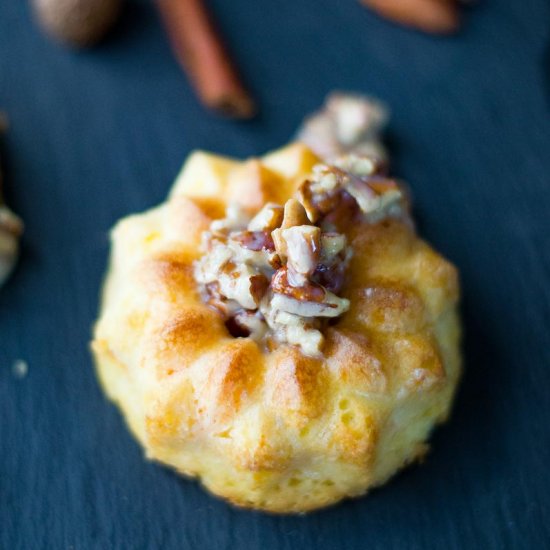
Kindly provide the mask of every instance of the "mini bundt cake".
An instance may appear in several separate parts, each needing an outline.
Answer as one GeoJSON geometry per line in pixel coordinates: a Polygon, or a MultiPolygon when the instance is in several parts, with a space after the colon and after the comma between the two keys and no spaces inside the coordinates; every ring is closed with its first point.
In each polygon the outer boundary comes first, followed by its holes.
{"type": "Polygon", "coordinates": [[[112,255],[93,343],[98,372],[107,395],[118,404],[149,457],[199,479],[213,493],[241,506],[282,513],[305,512],[360,494],[384,482],[400,468],[425,454],[430,430],[447,417],[460,374],[457,271],[416,234],[410,217],[408,200],[400,184],[386,175],[386,163],[377,158],[347,154],[325,165],[306,145],[295,143],[262,158],[240,162],[198,151],[190,156],[165,203],[145,213],[127,217],[118,223],[112,232],[112,255]]]}

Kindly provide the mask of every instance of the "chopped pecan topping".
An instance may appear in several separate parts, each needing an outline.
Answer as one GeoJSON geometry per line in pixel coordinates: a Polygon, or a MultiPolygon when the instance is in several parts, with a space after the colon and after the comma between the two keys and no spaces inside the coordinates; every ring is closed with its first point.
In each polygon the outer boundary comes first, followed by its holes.
{"type": "Polygon", "coordinates": [[[313,179],[304,181],[299,190],[299,194],[310,218],[317,222],[325,217],[332,217],[333,225],[335,221],[335,213],[344,207],[348,210],[349,196],[353,199],[365,219],[370,222],[374,223],[388,216],[397,217],[407,217],[405,196],[396,181],[385,177],[385,165],[378,160],[354,155],[349,155],[335,161],[334,166],[327,166],[321,165],[316,168],[313,179]]]}
{"type": "Polygon", "coordinates": [[[298,139],[306,144],[321,157],[330,161],[343,155],[353,153],[381,159],[387,158],[387,154],[382,141],[381,136],[388,120],[388,112],[386,106],[372,98],[349,93],[335,92],[328,97],[323,108],[306,119],[298,133],[298,139]]]}
{"type": "Polygon", "coordinates": [[[248,336],[264,343],[270,348],[278,343],[299,345],[306,354],[319,355],[323,342],[322,330],[330,318],[337,318],[349,309],[349,301],[337,295],[344,286],[346,269],[352,254],[345,235],[338,231],[354,223],[358,216],[373,222],[390,215],[398,215],[403,203],[401,189],[397,183],[385,175],[382,164],[376,160],[352,155],[336,161],[333,166],[321,165],[315,168],[311,178],[302,184],[299,191],[300,201],[291,198],[284,206],[269,203],[253,216],[236,207],[229,208],[226,219],[213,222],[209,231],[203,235],[204,256],[196,263],[195,278],[202,286],[206,302],[224,316],[229,332],[235,336],[248,336]]]}

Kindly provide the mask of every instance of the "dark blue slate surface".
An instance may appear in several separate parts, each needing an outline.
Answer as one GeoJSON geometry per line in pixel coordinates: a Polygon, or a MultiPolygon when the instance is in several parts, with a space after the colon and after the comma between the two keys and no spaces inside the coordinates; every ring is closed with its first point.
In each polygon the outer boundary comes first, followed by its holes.
{"type": "Polygon", "coordinates": [[[12,128],[4,145],[10,203],[27,221],[23,257],[15,277],[0,295],[0,547],[8,549],[202,548],[322,549],[384,549],[545,548],[549,542],[550,382],[550,78],[550,5],[544,0],[493,0],[469,12],[461,36],[437,39],[394,27],[365,12],[354,0],[213,1],[225,33],[262,107],[262,118],[242,125],[219,120],[201,111],[171,55],[155,14],[145,3],[133,3],[117,33],[105,45],[90,53],[74,54],[51,44],[31,25],[25,1],[3,0],[0,5],[0,106],[10,113],[12,128]],[[300,121],[334,87],[377,94],[392,106],[391,131],[396,171],[412,183],[421,231],[461,268],[464,293],[466,375],[451,422],[434,436],[434,451],[422,467],[413,467],[366,498],[305,517],[278,518],[233,509],[161,467],[145,462],[114,407],[105,401],[96,383],[87,346],[108,249],[107,230],[118,217],[160,203],[186,155],[196,146],[242,157],[282,145],[300,121]],[[10,366],[19,357],[30,363],[27,378],[14,379],[10,366]]]}

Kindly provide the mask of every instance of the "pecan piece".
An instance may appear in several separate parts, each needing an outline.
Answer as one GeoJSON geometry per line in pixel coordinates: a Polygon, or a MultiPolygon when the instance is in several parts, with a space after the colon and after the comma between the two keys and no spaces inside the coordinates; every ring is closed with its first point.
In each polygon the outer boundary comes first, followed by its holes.
{"type": "Polygon", "coordinates": [[[281,228],[284,229],[299,225],[305,225],[310,224],[306,211],[304,207],[298,200],[294,199],[289,199],[286,203],[284,207],[284,215],[282,224],[281,228]]]}
{"type": "Polygon", "coordinates": [[[374,175],[367,178],[366,182],[369,186],[374,191],[379,195],[381,195],[392,190],[400,191],[400,187],[396,180],[382,176],[374,175]]]}
{"type": "Polygon", "coordinates": [[[224,318],[227,318],[233,314],[240,306],[235,301],[226,299],[220,291],[219,283],[213,282],[205,285],[204,289],[205,299],[207,305],[219,312],[224,318]]]}
{"type": "Polygon", "coordinates": [[[306,210],[308,216],[315,224],[322,216],[327,214],[337,206],[340,200],[340,184],[334,173],[329,172],[319,176],[317,181],[313,180],[305,180],[301,185],[298,191],[298,195],[306,210]]]}
{"type": "Polygon", "coordinates": [[[261,274],[250,277],[250,292],[258,306],[262,298],[269,287],[269,282],[267,278],[261,274]]]}
{"type": "Polygon", "coordinates": [[[287,264],[295,282],[299,285],[305,284],[307,277],[313,273],[319,260],[320,252],[321,231],[319,227],[308,225],[301,225],[282,230],[282,238],[285,242],[288,260],[287,264]]]}
{"type": "Polygon", "coordinates": [[[284,215],[281,227],[272,231],[272,237],[275,245],[275,249],[281,258],[286,258],[287,254],[287,249],[286,242],[282,235],[283,230],[296,226],[307,225],[311,223],[308,218],[304,207],[300,202],[295,199],[289,199],[284,206],[284,215]]]}
{"type": "Polygon", "coordinates": [[[244,248],[248,250],[257,251],[265,250],[274,251],[275,247],[271,234],[267,231],[247,231],[249,230],[230,235],[232,236],[230,237],[237,242],[244,248]]]}
{"type": "Polygon", "coordinates": [[[349,309],[349,300],[344,298],[340,298],[331,293],[326,292],[323,302],[305,301],[280,294],[274,294],[272,301],[272,306],[274,310],[279,310],[306,318],[325,317],[337,317],[349,309]]]}
{"type": "Polygon", "coordinates": [[[260,314],[244,310],[239,310],[230,318],[226,322],[226,326],[231,335],[235,337],[245,337],[249,336],[256,340],[260,340],[265,334],[267,330],[267,326],[260,314]]]}
{"type": "Polygon", "coordinates": [[[323,217],[320,223],[323,230],[328,232],[339,231],[346,227],[355,220],[360,212],[360,210],[356,201],[350,194],[345,191],[342,191],[339,198],[339,201],[336,207],[323,217]]]}
{"type": "Polygon", "coordinates": [[[267,203],[252,219],[248,225],[248,231],[271,231],[280,226],[283,221],[283,207],[273,203],[267,203]]]}
{"type": "Polygon", "coordinates": [[[307,281],[304,285],[297,287],[291,285],[289,281],[288,272],[288,268],[285,266],[276,271],[271,280],[271,287],[274,293],[285,295],[298,300],[313,302],[321,302],[325,299],[326,291],[322,286],[316,283],[307,281]]]}

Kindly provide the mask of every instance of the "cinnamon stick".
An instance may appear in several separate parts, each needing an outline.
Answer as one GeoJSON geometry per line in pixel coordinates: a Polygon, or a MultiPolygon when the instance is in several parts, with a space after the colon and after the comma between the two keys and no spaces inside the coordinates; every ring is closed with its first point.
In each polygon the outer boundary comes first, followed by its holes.
{"type": "Polygon", "coordinates": [[[203,104],[226,116],[236,118],[249,118],[255,114],[254,102],[242,84],[202,0],[157,0],[157,5],[168,34],[174,53],[186,72],[203,104]]]}

